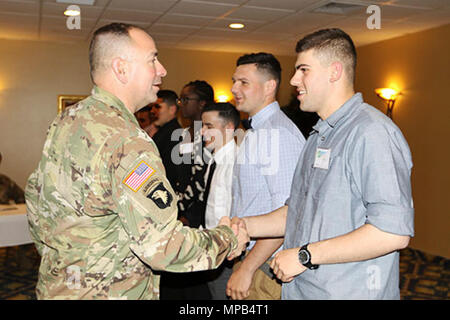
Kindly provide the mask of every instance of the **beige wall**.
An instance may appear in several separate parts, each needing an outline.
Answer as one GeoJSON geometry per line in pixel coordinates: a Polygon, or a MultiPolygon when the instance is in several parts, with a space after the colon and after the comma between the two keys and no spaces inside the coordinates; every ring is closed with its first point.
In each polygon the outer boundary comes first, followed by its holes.
{"type": "Polygon", "coordinates": [[[86,62],[86,47],[78,45],[44,43],[28,41],[0,40],[0,150],[3,156],[0,172],[5,173],[17,182],[23,188],[27,178],[39,161],[47,129],[57,112],[57,94],[87,94],[90,90],[90,81],[88,69],[86,62]]]}
{"type": "MultiPolygon", "coordinates": [[[[7,174],[23,188],[28,177],[39,161],[47,128],[56,115],[58,94],[89,94],[92,85],[89,76],[87,43],[75,44],[60,44],[44,42],[0,40],[0,151],[3,155],[3,161],[0,167],[0,172],[7,174]]],[[[217,94],[228,94],[231,98],[231,79],[239,53],[215,53],[200,51],[190,51],[161,48],[159,52],[159,58],[169,72],[163,83],[163,87],[180,93],[182,86],[192,80],[207,80],[214,88],[217,94]]],[[[295,57],[278,57],[284,71],[279,97],[281,105],[289,103],[291,89],[289,79],[294,66],[295,57]]]]}
{"type": "MultiPolygon", "coordinates": [[[[450,25],[435,29],[358,48],[357,90],[362,92],[367,102],[384,110],[383,105],[373,92],[373,88],[395,85],[403,92],[394,111],[394,120],[402,130],[412,150],[414,165],[412,178],[414,199],[416,211],[415,220],[416,235],[410,246],[450,258],[450,234],[449,229],[450,197],[449,193],[450,177],[449,163],[450,111],[447,94],[450,82],[450,42],[450,25]]],[[[85,94],[90,91],[91,85],[88,73],[87,56],[87,44],[57,44],[41,42],[0,40],[0,150],[4,157],[0,172],[8,174],[23,187],[28,176],[38,163],[48,126],[56,114],[56,98],[58,94],[85,94]]],[[[197,79],[209,80],[217,92],[229,90],[236,60],[241,54],[225,53],[212,53],[166,49],[161,48],[160,59],[168,70],[168,75],[164,81],[164,88],[173,89],[178,93],[183,85],[189,81],[197,79]]],[[[292,73],[295,57],[279,57],[284,71],[280,96],[280,104],[286,104],[290,97],[289,77],[292,73]]]]}
{"type": "Polygon", "coordinates": [[[367,102],[385,111],[383,103],[376,96],[373,89],[379,87],[394,86],[401,90],[402,94],[396,103],[393,118],[404,134],[410,146],[414,164],[412,175],[412,184],[415,209],[415,236],[409,246],[443,256],[450,257],[450,128],[450,107],[449,100],[450,78],[450,25],[442,27],[358,48],[357,90],[362,92],[367,102]]]}

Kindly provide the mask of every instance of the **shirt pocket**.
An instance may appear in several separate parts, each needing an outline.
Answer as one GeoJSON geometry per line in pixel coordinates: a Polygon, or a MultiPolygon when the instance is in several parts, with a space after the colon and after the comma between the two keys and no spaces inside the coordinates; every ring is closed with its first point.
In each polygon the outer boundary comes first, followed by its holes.
{"type": "Polygon", "coordinates": [[[348,194],[347,190],[349,188],[345,171],[345,168],[342,157],[337,155],[331,157],[328,169],[317,168],[313,168],[313,175],[311,179],[311,187],[310,189],[314,198],[330,201],[339,199],[346,194],[348,194]]]}

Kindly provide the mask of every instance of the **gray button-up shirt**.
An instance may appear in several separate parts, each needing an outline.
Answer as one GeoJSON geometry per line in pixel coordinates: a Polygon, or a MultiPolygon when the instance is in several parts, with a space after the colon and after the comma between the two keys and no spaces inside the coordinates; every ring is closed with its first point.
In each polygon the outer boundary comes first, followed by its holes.
{"type": "MultiPolygon", "coordinates": [[[[370,224],[383,231],[399,235],[414,236],[413,219],[414,211],[412,202],[410,178],[412,163],[410,151],[406,141],[398,127],[383,114],[363,101],[361,93],[357,93],[328,118],[324,120],[319,120],[307,141],[294,175],[290,197],[287,201],[288,208],[284,249],[299,247],[305,244],[332,238],[351,232],[366,224],[370,224]]],[[[359,262],[321,265],[317,270],[307,270],[295,278],[292,282],[283,284],[282,299],[399,299],[399,252],[394,252],[378,258],[359,262]]]]}

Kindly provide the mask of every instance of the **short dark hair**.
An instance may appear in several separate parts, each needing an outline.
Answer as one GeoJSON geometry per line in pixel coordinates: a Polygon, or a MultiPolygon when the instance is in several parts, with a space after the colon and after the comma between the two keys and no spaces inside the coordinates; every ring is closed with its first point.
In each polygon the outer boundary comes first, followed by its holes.
{"type": "Polygon", "coordinates": [[[353,83],[356,67],[357,56],[355,46],[350,36],[342,30],[337,28],[331,28],[329,29],[322,29],[310,34],[299,40],[296,46],[296,52],[299,53],[312,49],[316,50],[319,54],[321,53],[329,56],[333,59],[337,59],[342,62],[350,81],[353,83]]]}
{"type": "Polygon", "coordinates": [[[237,61],[236,65],[238,66],[248,64],[255,64],[258,70],[264,72],[277,82],[277,92],[281,82],[281,70],[282,72],[281,66],[278,60],[272,54],[263,52],[253,53],[244,55],[240,57],[237,61]]]}
{"type": "Polygon", "coordinates": [[[151,104],[149,105],[147,105],[140,109],[136,111],[136,113],[147,112],[151,112],[152,108],[151,104]]]}
{"type": "Polygon", "coordinates": [[[203,80],[196,80],[190,82],[183,87],[192,87],[195,94],[197,94],[200,100],[205,101],[207,105],[210,104],[214,103],[214,90],[210,84],[203,80]]]}
{"type": "Polygon", "coordinates": [[[89,48],[89,55],[90,73],[92,81],[94,82],[94,75],[99,69],[104,68],[108,55],[117,51],[120,46],[131,40],[129,31],[134,28],[146,31],[141,28],[131,24],[121,23],[112,23],[98,28],[94,33],[89,48]]]}
{"type": "Polygon", "coordinates": [[[169,106],[175,105],[177,108],[177,112],[179,107],[177,103],[178,96],[174,91],[165,89],[163,90],[159,90],[157,93],[157,97],[160,98],[169,106]]]}
{"type": "Polygon", "coordinates": [[[206,112],[214,111],[218,111],[219,116],[225,123],[232,122],[235,130],[239,127],[240,123],[240,114],[238,110],[237,110],[235,106],[228,102],[220,102],[208,105],[202,110],[202,114],[206,112]]]}

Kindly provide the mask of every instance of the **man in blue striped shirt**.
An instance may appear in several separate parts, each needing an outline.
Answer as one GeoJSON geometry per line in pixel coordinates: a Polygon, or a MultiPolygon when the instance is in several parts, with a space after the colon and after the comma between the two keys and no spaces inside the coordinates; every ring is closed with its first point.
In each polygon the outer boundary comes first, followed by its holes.
{"type": "MultiPolygon", "coordinates": [[[[232,90],[238,110],[248,113],[252,128],[247,131],[241,144],[234,168],[232,190],[233,199],[231,211],[232,215],[242,217],[267,213],[282,207],[289,196],[294,170],[305,141],[304,137],[294,123],[282,112],[276,99],[281,77],[281,68],[279,62],[273,55],[266,53],[257,53],[242,56],[238,59],[236,70],[232,78],[233,82],[232,90]]],[[[227,286],[227,294],[233,299],[281,299],[281,286],[274,278],[266,261],[279,249],[283,242],[283,237],[273,239],[261,239],[255,242],[251,242],[246,257],[240,262],[236,264],[227,286]]]]}

